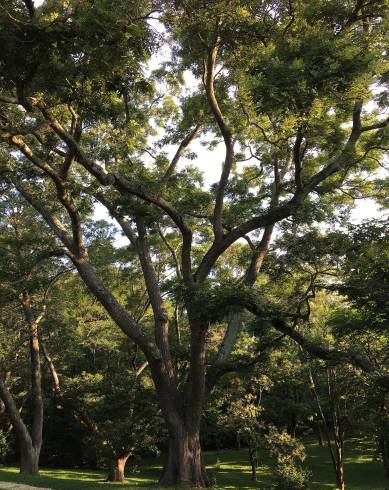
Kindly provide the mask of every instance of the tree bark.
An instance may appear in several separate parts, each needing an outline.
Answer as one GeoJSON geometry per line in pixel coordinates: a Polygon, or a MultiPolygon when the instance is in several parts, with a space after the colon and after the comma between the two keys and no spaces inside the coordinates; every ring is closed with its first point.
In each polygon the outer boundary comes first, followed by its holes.
{"type": "Polygon", "coordinates": [[[42,380],[41,369],[39,339],[39,333],[38,329],[40,320],[44,317],[44,309],[35,319],[32,310],[30,297],[28,293],[24,292],[22,296],[22,304],[24,311],[26,320],[30,328],[30,351],[31,373],[31,389],[32,411],[32,423],[31,432],[32,450],[29,449],[25,455],[25,462],[21,461],[21,472],[34,474],[38,472],[38,465],[40,453],[42,445],[43,419],[43,409],[42,380]],[[22,471],[24,463],[26,464],[22,471]],[[27,470],[31,467],[31,471],[27,470]]]}
{"type": "Polygon", "coordinates": [[[174,434],[170,435],[167,455],[162,475],[159,482],[162,486],[177,486],[175,485],[188,486],[205,487],[209,485],[209,482],[202,459],[202,455],[198,428],[189,431],[183,424],[177,424],[174,431],[174,434]]]}
{"type": "Polygon", "coordinates": [[[38,466],[40,450],[40,447],[36,448],[34,446],[32,438],[26,426],[23,421],[19,411],[11,394],[0,377],[0,396],[4,403],[8,415],[14,428],[18,438],[21,456],[20,467],[20,474],[38,474],[38,466]]]}
{"type": "Polygon", "coordinates": [[[26,443],[24,440],[20,440],[20,474],[34,475],[39,473],[39,466],[40,448],[36,448],[31,444],[26,443]]]}
{"type": "MultiPolygon", "coordinates": [[[[188,312],[191,324],[191,361],[186,384],[182,394],[177,396],[173,408],[166,405],[163,398],[159,397],[160,403],[166,419],[169,431],[169,439],[167,456],[160,482],[161,485],[172,486],[177,485],[203,487],[208,486],[209,482],[203,462],[200,441],[200,424],[205,398],[205,350],[206,328],[196,322],[193,311],[189,305],[188,312]]],[[[154,379],[158,391],[158,380],[154,379]]],[[[171,404],[171,398],[167,402],[171,404]]]]}
{"type": "Polygon", "coordinates": [[[386,431],[385,433],[381,433],[379,439],[379,448],[381,455],[387,480],[389,481],[389,439],[388,434],[386,431]]]}
{"type": "Polygon", "coordinates": [[[108,481],[113,482],[124,482],[125,480],[125,466],[130,455],[131,454],[128,454],[121,457],[114,458],[112,459],[108,477],[108,481]]]}
{"type": "Polygon", "coordinates": [[[336,476],[337,486],[338,490],[345,490],[344,473],[343,451],[343,448],[337,445],[336,443],[336,457],[337,461],[336,476]]]}

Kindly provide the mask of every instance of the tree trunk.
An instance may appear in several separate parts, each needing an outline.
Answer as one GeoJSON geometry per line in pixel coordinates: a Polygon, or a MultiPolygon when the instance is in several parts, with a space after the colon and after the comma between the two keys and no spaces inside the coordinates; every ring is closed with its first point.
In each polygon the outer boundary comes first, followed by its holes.
{"type": "Polygon", "coordinates": [[[252,472],[251,476],[251,480],[254,482],[258,481],[257,480],[257,465],[253,463],[251,463],[252,472]]]}
{"type": "Polygon", "coordinates": [[[318,439],[319,447],[323,447],[323,437],[322,430],[321,426],[320,421],[316,421],[316,426],[318,439]]]}
{"type": "Polygon", "coordinates": [[[337,461],[336,476],[337,486],[338,490],[345,490],[344,474],[343,453],[343,452],[340,447],[338,449],[338,446],[336,451],[337,461]]]}
{"type": "MultiPolygon", "coordinates": [[[[21,447],[21,457],[25,459],[25,471],[22,470],[22,461],[20,472],[33,474],[38,472],[38,466],[40,453],[42,445],[43,421],[44,410],[43,403],[41,366],[40,359],[39,332],[39,324],[45,313],[45,307],[37,317],[34,317],[31,305],[31,300],[28,292],[24,291],[22,297],[22,304],[26,320],[30,328],[30,349],[31,383],[32,422],[31,433],[32,448],[26,447],[21,447]],[[23,454],[27,448],[27,454],[23,454]],[[31,466],[31,472],[27,470],[31,466]]],[[[24,444],[23,440],[21,438],[21,444],[24,444]]]]}
{"type": "Polygon", "coordinates": [[[35,319],[31,307],[30,298],[27,292],[24,292],[22,296],[22,304],[24,311],[26,320],[29,324],[30,332],[31,390],[32,418],[32,425],[30,433],[24,422],[12,396],[0,376],[0,396],[5,406],[8,415],[18,437],[21,457],[20,466],[20,474],[37,474],[39,470],[39,458],[42,445],[43,413],[43,401],[41,383],[41,374],[38,331],[38,325],[43,316],[44,310],[35,319]]]}
{"type": "Polygon", "coordinates": [[[174,486],[178,485],[187,486],[205,487],[209,485],[209,481],[203,463],[198,429],[190,433],[185,429],[183,425],[176,427],[175,434],[169,438],[169,444],[167,456],[162,475],[159,481],[160,485],[169,486],[174,486]]]}
{"type": "Polygon", "coordinates": [[[336,462],[336,476],[337,488],[340,490],[345,490],[344,473],[344,423],[340,414],[339,405],[339,398],[336,389],[337,387],[336,382],[337,380],[336,371],[333,367],[327,370],[327,379],[330,407],[332,419],[332,427],[334,435],[336,462]]]}
{"type": "Polygon", "coordinates": [[[293,416],[293,419],[289,427],[289,433],[292,438],[294,438],[296,437],[296,433],[298,424],[298,420],[296,416],[293,416]]]}
{"type": "Polygon", "coordinates": [[[385,474],[388,481],[389,481],[389,438],[387,433],[385,433],[380,435],[379,446],[380,452],[382,457],[383,465],[384,463],[385,474]]]}
{"type": "Polygon", "coordinates": [[[18,438],[21,456],[20,469],[20,473],[27,474],[33,474],[38,472],[37,463],[38,465],[39,452],[36,452],[28,429],[24,423],[13,398],[0,376],[0,396],[3,401],[9,418],[14,428],[18,438]]]}
{"type": "MultiPolygon", "coordinates": [[[[334,452],[332,445],[329,424],[324,414],[318,394],[316,390],[316,387],[312,373],[310,368],[308,369],[309,379],[309,387],[317,406],[323,424],[323,428],[327,444],[331,457],[331,459],[335,473],[337,485],[343,485],[338,488],[344,490],[343,454],[343,445],[337,445],[336,427],[334,424],[333,426],[336,450],[334,452]]],[[[328,389],[329,388],[330,405],[331,405],[332,395],[332,391],[330,387],[329,375],[327,370],[328,389]]],[[[321,428],[319,424],[317,428],[321,428]]]]}
{"type": "Polygon", "coordinates": [[[158,388],[160,377],[153,377],[159,394],[159,401],[166,420],[169,431],[169,443],[167,457],[163,472],[160,481],[160,485],[173,486],[187,486],[204,487],[210,485],[203,463],[200,442],[200,423],[205,397],[205,359],[206,327],[197,321],[192,305],[188,305],[187,309],[191,325],[191,343],[190,366],[186,385],[181,396],[177,392],[175,406],[171,406],[171,400],[166,400],[163,393],[158,388]]]}
{"type": "Polygon", "coordinates": [[[31,327],[30,341],[31,363],[31,374],[32,380],[31,384],[32,388],[31,392],[32,404],[32,415],[33,419],[31,431],[31,435],[35,452],[38,456],[38,460],[42,444],[43,420],[43,402],[41,382],[41,372],[39,348],[38,329],[37,323],[34,321],[31,327]]]}
{"type": "Polygon", "coordinates": [[[257,474],[258,460],[258,456],[256,448],[250,447],[249,448],[249,455],[251,467],[251,479],[253,482],[257,481],[257,474]]]}
{"type": "Polygon", "coordinates": [[[20,449],[21,453],[20,466],[20,474],[30,475],[34,475],[39,473],[39,465],[40,447],[38,451],[31,445],[27,443],[24,440],[20,440],[20,449]]]}
{"type": "Polygon", "coordinates": [[[384,398],[379,410],[378,435],[378,450],[381,456],[384,467],[386,477],[389,482],[389,423],[386,405],[385,402],[386,394],[384,394],[384,398]]]}
{"type": "Polygon", "coordinates": [[[129,454],[118,458],[113,458],[111,462],[108,478],[108,481],[113,482],[124,482],[125,480],[125,466],[127,461],[129,457],[129,454]]]}

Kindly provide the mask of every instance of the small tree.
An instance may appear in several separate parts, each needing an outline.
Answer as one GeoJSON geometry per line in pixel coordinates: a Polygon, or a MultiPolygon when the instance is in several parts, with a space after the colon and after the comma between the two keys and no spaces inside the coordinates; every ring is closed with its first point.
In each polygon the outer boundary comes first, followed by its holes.
{"type": "Polygon", "coordinates": [[[272,488],[279,490],[303,490],[308,488],[308,484],[309,472],[301,467],[300,463],[305,460],[305,452],[302,444],[285,432],[280,432],[274,426],[269,428],[268,434],[266,435],[265,440],[271,454],[276,457],[277,465],[275,472],[275,483],[272,488]]]}
{"type": "Polygon", "coordinates": [[[245,444],[247,444],[251,469],[251,477],[252,481],[256,481],[257,477],[257,470],[259,462],[258,452],[263,441],[262,431],[263,425],[259,418],[262,410],[258,403],[257,399],[253,394],[247,393],[242,398],[231,401],[227,410],[226,414],[220,417],[221,423],[236,433],[245,444]]]}

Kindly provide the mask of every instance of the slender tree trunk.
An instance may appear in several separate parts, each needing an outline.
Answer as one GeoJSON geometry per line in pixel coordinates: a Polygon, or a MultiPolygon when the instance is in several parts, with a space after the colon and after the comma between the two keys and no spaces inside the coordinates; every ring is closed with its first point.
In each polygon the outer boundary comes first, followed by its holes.
{"type": "Polygon", "coordinates": [[[52,359],[48,352],[45,344],[41,338],[40,340],[40,344],[42,351],[43,354],[47,364],[51,379],[52,383],[52,390],[55,397],[60,397],[61,394],[60,383],[59,377],[52,359]]]}
{"type": "Polygon", "coordinates": [[[113,458],[111,462],[108,478],[108,481],[113,482],[124,482],[125,480],[125,466],[130,455],[131,454],[127,454],[125,455],[117,458],[113,458]]]}
{"type": "Polygon", "coordinates": [[[32,393],[32,400],[33,420],[31,432],[33,444],[38,457],[41,449],[42,443],[43,419],[43,402],[41,384],[41,372],[39,348],[38,328],[34,321],[34,323],[31,328],[30,342],[31,358],[32,393]]]}
{"type": "Polygon", "coordinates": [[[318,442],[320,447],[323,447],[323,436],[320,421],[317,421],[315,425],[316,425],[317,434],[318,438],[318,442]]]}
{"type": "Polygon", "coordinates": [[[343,452],[342,448],[340,446],[336,445],[336,455],[337,463],[336,474],[337,486],[338,490],[345,490],[344,473],[344,469],[343,452]]]}
{"type": "Polygon", "coordinates": [[[258,458],[257,449],[250,446],[249,447],[249,454],[251,469],[251,480],[255,482],[257,478],[258,458]]]}
{"type": "Polygon", "coordinates": [[[383,396],[383,401],[379,409],[378,414],[379,415],[378,420],[378,450],[381,456],[384,467],[386,477],[389,482],[389,423],[386,405],[386,392],[383,396]]]}
{"type": "Polygon", "coordinates": [[[294,438],[296,437],[296,433],[298,424],[298,420],[296,415],[294,415],[289,428],[289,432],[290,436],[294,438]]]}
{"type": "Polygon", "coordinates": [[[332,368],[327,370],[327,377],[328,389],[332,419],[332,427],[334,435],[335,444],[336,466],[336,476],[337,486],[339,490],[345,490],[344,473],[344,427],[341,419],[338,402],[338,399],[336,391],[336,370],[332,368]]]}
{"type": "Polygon", "coordinates": [[[381,455],[384,466],[385,474],[388,481],[389,481],[389,437],[387,433],[381,433],[379,442],[380,450],[381,455]]]}
{"type": "MultiPolygon", "coordinates": [[[[323,425],[324,432],[326,439],[327,445],[330,453],[333,466],[337,483],[338,485],[338,477],[339,473],[338,468],[338,458],[336,453],[333,449],[331,439],[331,435],[329,425],[323,411],[319,397],[317,392],[316,387],[312,373],[310,367],[308,370],[309,387],[317,406],[323,425]]],[[[343,473],[343,467],[342,469],[342,475],[343,473]]]]}
{"type": "Polygon", "coordinates": [[[257,480],[257,465],[255,463],[251,463],[252,472],[251,476],[251,480],[254,482],[258,481],[257,480]]]}
{"type": "Polygon", "coordinates": [[[30,328],[30,351],[31,373],[31,390],[32,412],[32,421],[31,434],[32,448],[21,448],[21,473],[29,473],[33,474],[38,473],[39,458],[42,445],[43,419],[43,406],[42,383],[40,355],[39,336],[39,323],[44,314],[44,310],[35,318],[32,310],[30,297],[27,292],[23,292],[22,299],[22,305],[24,310],[25,316],[30,328]]]}

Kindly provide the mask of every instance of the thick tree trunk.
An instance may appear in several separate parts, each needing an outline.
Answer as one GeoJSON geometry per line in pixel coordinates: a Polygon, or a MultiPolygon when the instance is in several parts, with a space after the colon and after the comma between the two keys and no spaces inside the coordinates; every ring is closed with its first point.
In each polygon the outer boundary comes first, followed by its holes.
{"type": "Polygon", "coordinates": [[[130,455],[126,455],[121,457],[112,459],[108,477],[108,481],[113,482],[124,482],[125,480],[125,466],[130,455]]]}
{"type": "MultiPolygon", "coordinates": [[[[203,397],[199,394],[200,401],[193,402],[193,383],[187,382],[186,389],[180,394],[169,378],[166,372],[160,369],[161,365],[151,360],[149,364],[157,392],[159,404],[169,432],[168,446],[164,468],[159,483],[165,486],[195,486],[202,487],[208,485],[208,479],[202,462],[199,432],[201,414],[203,403],[203,397]]],[[[196,378],[198,384],[204,384],[204,378],[200,379],[196,378]]],[[[204,390],[200,389],[200,393],[204,390]]]]}
{"type": "Polygon", "coordinates": [[[24,311],[26,320],[29,325],[30,331],[30,345],[31,379],[32,426],[30,433],[24,422],[12,396],[2,379],[0,377],[0,397],[4,404],[8,415],[18,437],[21,457],[20,466],[20,474],[37,474],[39,470],[39,459],[42,443],[43,415],[43,402],[41,382],[41,374],[38,331],[38,325],[44,314],[44,310],[35,319],[31,307],[30,298],[27,292],[24,292],[22,296],[22,304],[24,311]]]}
{"type": "MultiPolygon", "coordinates": [[[[175,406],[170,408],[161,396],[161,392],[158,388],[158,379],[155,379],[161,407],[166,419],[169,432],[169,441],[168,452],[164,469],[160,481],[160,485],[173,486],[189,486],[204,487],[210,485],[203,463],[199,435],[201,418],[205,397],[205,358],[206,328],[201,323],[197,323],[196,313],[190,304],[187,308],[191,326],[191,344],[190,365],[187,382],[182,395],[177,394],[175,406]]],[[[171,399],[167,402],[171,405],[171,399]]]]}
{"type": "Polygon", "coordinates": [[[20,462],[20,474],[34,475],[39,473],[39,464],[40,448],[37,450],[31,445],[27,443],[23,439],[20,442],[20,449],[21,453],[20,462]]]}
{"type": "Polygon", "coordinates": [[[2,399],[6,408],[7,413],[18,437],[21,457],[20,466],[20,474],[38,474],[38,468],[40,449],[40,445],[37,447],[34,446],[32,439],[28,430],[24,423],[12,396],[3,382],[0,377],[0,396],[2,399]]]}
{"type": "Polygon", "coordinates": [[[160,485],[169,486],[177,486],[175,485],[204,487],[209,486],[209,481],[203,463],[198,430],[190,433],[185,429],[183,425],[176,427],[174,436],[170,436],[167,456],[162,475],[159,481],[160,485]]]}

